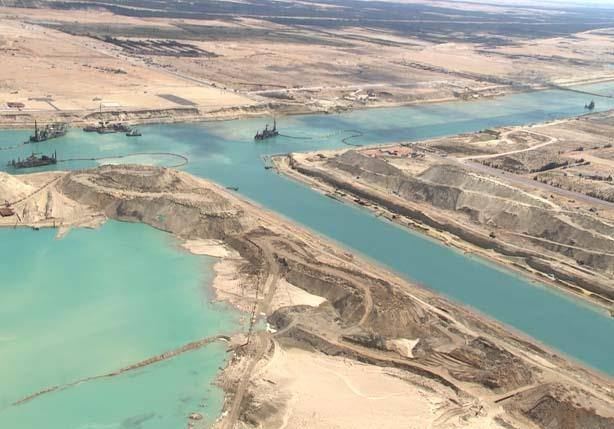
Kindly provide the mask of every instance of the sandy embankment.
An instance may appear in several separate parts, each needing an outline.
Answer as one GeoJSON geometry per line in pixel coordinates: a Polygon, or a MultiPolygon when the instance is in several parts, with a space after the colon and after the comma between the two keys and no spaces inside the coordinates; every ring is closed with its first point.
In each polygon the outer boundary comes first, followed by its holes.
{"type": "Polygon", "coordinates": [[[219,240],[194,239],[190,239],[181,244],[187,250],[194,254],[200,255],[204,255],[219,258],[225,258],[238,257],[238,253],[224,245],[223,241],[219,240]]]}
{"type": "Polygon", "coordinates": [[[182,243],[183,248],[194,254],[210,256],[217,259],[213,267],[214,273],[214,277],[212,285],[217,300],[230,303],[239,310],[245,313],[249,313],[252,309],[256,297],[252,289],[245,286],[245,278],[241,275],[240,270],[241,266],[246,263],[237,252],[225,245],[222,240],[198,239],[191,239],[182,243]]]}
{"type": "MultiPolygon", "coordinates": [[[[448,245],[467,253],[474,253],[541,282],[569,292],[582,299],[587,299],[607,310],[612,310],[614,295],[611,288],[612,267],[607,246],[611,239],[599,241],[599,232],[610,224],[595,216],[590,206],[576,207],[580,203],[563,196],[556,197],[557,189],[530,188],[534,181],[528,179],[520,185],[504,175],[500,178],[467,169],[451,157],[439,157],[431,154],[436,151],[428,146],[444,145],[446,138],[420,142],[414,150],[405,145],[387,145],[361,149],[357,151],[340,150],[293,154],[286,157],[275,157],[274,161],[279,171],[331,197],[350,204],[358,204],[404,227],[414,228],[448,245]],[[569,224],[567,236],[558,237],[549,231],[549,227],[558,224],[563,231],[569,224]],[[571,238],[579,252],[570,255],[568,246],[559,245],[559,241],[571,238]],[[408,154],[385,157],[384,153],[399,153],[404,151],[408,154]],[[600,261],[594,255],[600,251],[604,247],[600,261]],[[576,223],[585,225],[573,232],[576,223]],[[400,188],[407,195],[399,195],[400,188]]],[[[470,139],[470,134],[449,139],[470,139]]]]}
{"type": "MultiPolygon", "coordinates": [[[[213,267],[215,276],[212,286],[216,294],[216,299],[231,303],[239,309],[245,312],[249,312],[256,298],[254,293],[250,293],[251,288],[247,288],[240,273],[241,265],[247,263],[237,252],[227,246],[220,240],[214,240],[192,239],[182,243],[183,248],[194,254],[210,256],[218,259],[213,267]]],[[[306,305],[316,307],[325,302],[325,298],[307,292],[282,278],[278,282],[279,292],[275,294],[271,302],[271,307],[273,311],[286,306],[306,305]]]]}

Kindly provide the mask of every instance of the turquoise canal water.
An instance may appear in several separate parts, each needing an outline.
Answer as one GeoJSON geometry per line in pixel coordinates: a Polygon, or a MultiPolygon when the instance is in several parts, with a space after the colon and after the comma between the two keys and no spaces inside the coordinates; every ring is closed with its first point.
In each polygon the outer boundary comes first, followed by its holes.
{"type": "MultiPolygon", "coordinates": [[[[0,426],[18,429],[45,427],[54,429],[135,427],[150,428],[182,427],[185,416],[204,400],[206,415],[214,415],[220,404],[219,391],[208,390],[214,373],[225,357],[222,348],[217,344],[143,370],[53,393],[20,407],[7,407],[8,403],[39,388],[105,372],[173,348],[185,342],[224,331],[235,323],[229,310],[210,305],[199,286],[208,281],[210,261],[177,252],[163,234],[143,226],[111,222],[99,231],[73,231],[63,240],[53,240],[53,231],[0,230],[0,381],[0,426]]],[[[593,97],[566,91],[546,91],[491,100],[357,111],[336,115],[311,115],[280,118],[281,137],[255,144],[252,135],[265,124],[261,119],[207,123],[143,126],[141,138],[129,138],[119,134],[102,136],[73,130],[65,137],[36,145],[38,153],[57,151],[59,159],[110,157],[104,161],[65,161],[50,169],[84,168],[110,162],[137,162],[160,165],[174,165],[177,159],[161,155],[144,155],[133,158],[111,158],[134,153],[171,152],[186,156],[191,160],[184,170],[227,186],[238,186],[240,194],[390,268],[412,280],[528,334],[543,343],[608,374],[614,374],[614,320],[590,306],[473,257],[468,257],[423,236],[394,226],[364,210],[342,204],[263,168],[262,156],[277,153],[344,147],[342,139],[359,131],[363,134],[348,141],[356,145],[420,139],[477,130],[496,126],[533,123],[585,113],[583,107],[593,97]]],[[[27,144],[16,149],[0,150],[0,169],[12,158],[27,156],[35,147],[27,144]]],[[[0,148],[7,148],[25,140],[29,133],[22,131],[0,132],[0,148]]],[[[614,108],[614,99],[594,97],[599,111],[614,108]]],[[[604,84],[583,88],[604,94],[614,94],[614,85],[604,84]]]]}
{"type": "Polygon", "coordinates": [[[83,383],[67,389],[43,395],[19,406],[10,406],[13,402],[45,388],[111,372],[199,339],[238,329],[237,317],[224,306],[212,304],[207,287],[212,279],[212,259],[181,252],[168,235],[145,225],[110,221],[98,230],[74,230],[60,240],[54,238],[54,230],[0,229],[0,387],[0,427],[17,429],[128,428],[185,428],[188,414],[200,411],[211,423],[221,411],[222,393],[210,384],[226,357],[224,345],[218,342],[168,360],[114,377],[83,383]]]}

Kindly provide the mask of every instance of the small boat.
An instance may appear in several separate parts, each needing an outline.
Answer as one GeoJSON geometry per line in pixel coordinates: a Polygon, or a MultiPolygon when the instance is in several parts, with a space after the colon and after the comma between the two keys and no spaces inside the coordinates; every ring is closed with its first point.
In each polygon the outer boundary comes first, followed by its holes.
{"type": "Polygon", "coordinates": [[[129,129],[131,130],[126,133],[126,136],[131,137],[138,137],[142,135],[137,129],[133,128],[134,129],[129,129]]]}

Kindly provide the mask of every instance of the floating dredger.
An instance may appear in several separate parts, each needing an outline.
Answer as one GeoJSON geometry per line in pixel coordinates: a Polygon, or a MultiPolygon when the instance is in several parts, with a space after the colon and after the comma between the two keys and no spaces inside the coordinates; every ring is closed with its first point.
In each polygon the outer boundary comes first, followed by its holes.
{"type": "Polygon", "coordinates": [[[260,141],[258,140],[263,140],[274,137],[279,135],[279,134],[276,128],[276,120],[274,120],[274,124],[272,129],[269,129],[267,123],[264,130],[260,132],[257,132],[254,138],[255,140],[260,141]]]}
{"type": "Polygon", "coordinates": [[[22,160],[18,158],[17,160],[14,159],[8,163],[8,166],[18,169],[40,167],[48,165],[52,165],[57,163],[57,155],[55,151],[52,156],[43,155],[39,157],[34,153],[30,156],[22,160]]]}
{"type": "Polygon", "coordinates": [[[96,132],[99,134],[107,134],[121,132],[127,133],[131,132],[131,128],[123,123],[111,123],[104,121],[99,121],[99,124],[95,126],[90,125],[83,128],[83,132],[96,132]]]}
{"type": "Polygon", "coordinates": [[[42,142],[51,139],[63,136],[67,133],[68,125],[60,122],[47,125],[42,129],[39,129],[36,120],[35,122],[35,130],[34,135],[31,135],[26,143],[33,143],[42,142]]]}

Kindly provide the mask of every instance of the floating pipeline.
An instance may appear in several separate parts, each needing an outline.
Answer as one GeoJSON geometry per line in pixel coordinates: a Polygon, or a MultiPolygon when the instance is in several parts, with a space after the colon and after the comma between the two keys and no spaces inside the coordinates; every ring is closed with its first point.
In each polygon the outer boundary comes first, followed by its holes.
{"type": "Polygon", "coordinates": [[[345,133],[352,133],[352,135],[346,137],[341,140],[344,144],[351,146],[357,147],[361,147],[363,145],[349,143],[349,140],[355,138],[363,136],[365,134],[359,130],[343,130],[323,135],[309,136],[296,136],[284,134],[279,134],[279,136],[291,139],[300,140],[316,140],[328,139],[339,135],[345,133]]]}
{"type": "Polygon", "coordinates": [[[183,155],[175,153],[165,152],[141,152],[137,153],[127,154],[121,155],[101,157],[81,158],[74,158],[64,159],[58,160],[58,163],[66,162],[87,161],[97,161],[113,159],[121,159],[130,157],[147,155],[148,156],[168,156],[177,158],[182,159],[180,163],[165,167],[166,168],[177,168],[185,166],[189,163],[189,158],[183,155]]]}
{"type": "Polygon", "coordinates": [[[0,151],[4,151],[17,149],[25,145],[27,143],[21,143],[16,145],[5,147],[0,147],[0,151]]]}
{"type": "Polygon", "coordinates": [[[305,140],[310,140],[314,139],[314,137],[302,136],[294,136],[283,134],[277,134],[281,137],[290,138],[288,139],[305,140]]]}
{"type": "Polygon", "coordinates": [[[350,133],[354,133],[353,134],[349,136],[342,139],[342,143],[350,146],[359,147],[364,146],[361,144],[355,144],[349,143],[349,140],[355,138],[360,137],[364,135],[360,130],[345,130],[344,132],[350,133]]]}
{"type": "Polygon", "coordinates": [[[12,403],[11,406],[17,406],[30,401],[45,394],[64,390],[82,383],[107,378],[118,376],[124,373],[136,370],[163,361],[171,359],[187,352],[193,351],[202,348],[211,343],[218,340],[230,341],[230,337],[223,335],[217,335],[188,343],[178,348],[152,357],[109,373],[84,378],[65,384],[48,387],[25,397],[12,403]]]}

